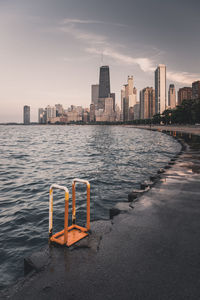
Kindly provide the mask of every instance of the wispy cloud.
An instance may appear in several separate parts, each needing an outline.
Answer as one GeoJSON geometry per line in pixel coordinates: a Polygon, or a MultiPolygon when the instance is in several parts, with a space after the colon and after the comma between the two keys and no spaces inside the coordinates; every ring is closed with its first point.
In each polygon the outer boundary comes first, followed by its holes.
{"type": "Polygon", "coordinates": [[[90,20],[76,19],[66,18],[60,22],[62,23],[60,24],[103,24],[103,22],[102,21],[90,20]]]}
{"type": "Polygon", "coordinates": [[[132,64],[132,65],[136,64],[140,67],[142,71],[146,72],[155,70],[154,63],[148,58],[143,57],[139,58],[135,58],[128,55],[123,54],[114,50],[111,48],[106,48],[102,51],[99,50],[95,48],[86,48],[85,50],[89,53],[94,54],[98,54],[98,55],[102,54],[115,60],[118,61],[122,62],[124,64],[128,64],[128,65],[132,64]]]}
{"type": "MultiPolygon", "coordinates": [[[[146,57],[140,58],[136,58],[116,51],[111,48],[106,48],[102,51],[99,50],[95,48],[87,48],[85,49],[88,53],[92,54],[96,54],[98,55],[102,54],[124,64],[133,65],[138,65],[142,71],[147,72],[152,72],[155,70],[156,66],[155,61],[151,59],[146,57]]],[[[200,78],[200,74],[197,74],[185,72],[180,72],[167,70],[167,79],[178,83],[191,85],[191,83],[199,78],[200,78]]]]}
{"type": "MultiPolygon", "coordinates": [[[[150,57],[137,57],[131,56],[120,51],[118,49],[120,45],[118,45],[110,41],[107,36],[94,33],[86,30],[80,29],[78,25],[83,24],[106,24],[101,21],[87,20],[75,19],[71,19],[65,18],[60,24],[60,30],[72,36],[76,39],[82,41],[85,45],[84,50],[88,53],[96,55],[103,55],[108,57],[114,60],[119,63],[130,65],[138,65],[140,69],[144,72],[153,72],[159,62],[155,62],[155,58],[153,59],[150,57]]],[[[187,84],[189,85],[194,81],[200,78],[200,74],[196,74],[185,72],[172,71],[167,69],[167,76],[168,80],[183,84],[187,84]]]]}
{"type": "Polygon", "coordinates": [[[70,35],[74,38],[78,40],[83,40],[81,41],[85,42],[90,45],[95,44],[97,45],[102,44],[104,45],[107,44],[107,39],[104,35],[100,35],[85,31],[79,29],[73,26],[63,26],[59,28],[61,29],[60,30],[70,35]]]}
{"type": "Polygon", "coordinates": [[[85,19],[66,18],[61,21],[61,26],[62,24],[64,25],[71,24],[69,25],[76,24],[98,24],[111,25],[123,27],[127,27],[127,25],[122,24],[118,23],[106,22],[97,20],[85,19]]]}
{"type": "Polygon", "coordinates": [[[172,81],[178,82],[179,83],[191,85],[194,81],[199,79],[200,78],[200,74],[197,74],[185,72],[168,71],[167,72],[167,78],[172,81]]]}

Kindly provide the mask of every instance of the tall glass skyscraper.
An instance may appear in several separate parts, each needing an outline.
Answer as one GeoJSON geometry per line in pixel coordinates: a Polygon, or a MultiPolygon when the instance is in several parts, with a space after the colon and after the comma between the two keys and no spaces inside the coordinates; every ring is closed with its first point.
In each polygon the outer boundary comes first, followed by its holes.
{"type": "Polygon", "coordinates": [[[99,86],[99,98],[105,98],[109,97],[110,91],[110,79],[109,70],[109,66],[101,66],[100,69],[99,86]]]}
{"type": "Polygon", "coordinates": [[[166,100],[166,67],[167,66],[160,64],[155,71],[155,112],[158,113],[162,114],[164,110],[165,110],[167,105],[166,100]]]}

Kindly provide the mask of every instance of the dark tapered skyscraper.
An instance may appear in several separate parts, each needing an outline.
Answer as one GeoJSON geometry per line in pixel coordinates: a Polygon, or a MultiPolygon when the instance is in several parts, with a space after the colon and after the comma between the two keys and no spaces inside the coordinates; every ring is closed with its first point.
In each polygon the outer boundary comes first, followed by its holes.
{"type": "Polygon", "coordinates": [[[109,97],[110,91],[110,79],[109,70],[109,66],[102,66],[101,68],[100,66],[100,70],[99,85],[99,98],[105,98],[109,97]]]}

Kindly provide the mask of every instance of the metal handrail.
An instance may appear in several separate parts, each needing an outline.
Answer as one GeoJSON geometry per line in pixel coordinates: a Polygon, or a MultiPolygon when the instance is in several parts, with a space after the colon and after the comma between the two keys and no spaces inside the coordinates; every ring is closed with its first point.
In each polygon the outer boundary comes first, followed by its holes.
{"type": "Polygon", "coordinates": [[[90,230],[90,183],[86,180],[81,179],[77,178],[75,178],[72,182],[72,224],[75,224],[76,220],[76,216],[75,199],[75,187],[76,183],[82,183],[87,185],[87,224],[86,226],[87,230],[90,230]]]}
{"type": "Polygon", "coordinates": [[[57,184],[53,184],[50,186],[49,193],[49,236],[52,236],[53,226],[53,189],[60,189],[65,191],[65,213],[64,230],[64,239],[65,243],[67,242],[68,232],[68,215],[69,197],[69,191],[67,187],[58,185],[57,184]]]}

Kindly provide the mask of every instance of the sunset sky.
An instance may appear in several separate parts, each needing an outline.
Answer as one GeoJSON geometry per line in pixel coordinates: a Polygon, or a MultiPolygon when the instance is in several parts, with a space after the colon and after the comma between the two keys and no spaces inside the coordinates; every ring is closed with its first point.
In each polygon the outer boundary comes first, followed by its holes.
{"type": "Polygon", "coordinates": [[[178,0],[174,1],[148,0],[126,0],[122,1],[114,0],[30,0],[0,0],[0,122],[22,122],[23,118],[22,112],[24,105],[31,105],[31,121],[37,121],[37,111],[39,107],[61,103],[66,108],[72,104],[89,107],[91,99],[91,85],[99,82],[99,68],[101,64],[110,66],[111,86],[112,92],[116,93],[117,102],[120,103],[120,89],[127,80],[128,75],[134,75],[134,84],[138,90],[148,86],[154,86],[154,70],[159,63],[167,64],[167,90],[169,83],[174,83],[177,91],[180,87],[191,85],[192,80],[200,80],[200,19],[199,15],[200,7],[200,0],[178,0]]]}

